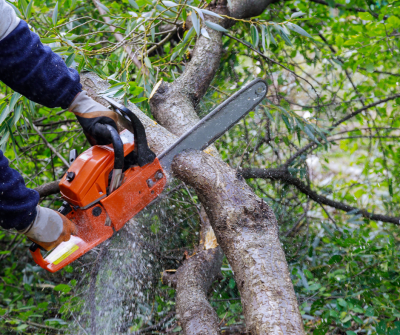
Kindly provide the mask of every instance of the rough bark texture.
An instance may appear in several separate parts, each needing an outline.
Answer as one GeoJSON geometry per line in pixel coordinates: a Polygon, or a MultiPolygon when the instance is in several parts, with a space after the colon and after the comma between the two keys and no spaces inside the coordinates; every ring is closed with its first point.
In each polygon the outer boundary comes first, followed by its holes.
{"type": "Polygon", "coordinates": [[[216,277],[220,274],[220,270],[222,263],[223,253],[220,247],[204,250],[196,254],[190,258],[178,269],[177,292],[176,304],[179,317],[183,331],[187,335],[193,335],[197,334],[206,335],[210,335],[219,334],[219,319],[217,314],[208,301],[207,295],[210,288],[216,277]]]}
{"type": "Polygon", "coordinates": [[[177,311],[177,317],[185,335],[215,335],[220,334],[219,329],[219,317],[209,303],[207,295],[211,286],[215,279],[219,276],[223,258],[223,253],[220,247],[216,247],[208,250],[203,250],[189,258],[178,268],[177,272],[173,275],[169,272],[163,272],[163,283],[167,284],[177,289],[176,305],[177,311]]]}
{"type": "Polygon", "coordinates": [[[230,0],[228,6],[229,12],[229,16],[239,19],[240,18],[248,18],[256,16],[261,15],[266,8],[271,4],[276,2],[279,0],[230,0]]]}
{"type": "Polygon", "coordinates": [[[196,190],[200,200],[204,206],[219,243],[224,251],[233,269],[241,296],[247,328],[253,335],[278,334],[304,334],[303,326],[286,261],[278,236],[277,222],[274,214],[267,204],[257,197],[243,179],[238,178],[236,172],[223,162],[205,153],[194,151],[187,151],[175,157],[172,168],[177,177],[189,184],[196,190]]]}

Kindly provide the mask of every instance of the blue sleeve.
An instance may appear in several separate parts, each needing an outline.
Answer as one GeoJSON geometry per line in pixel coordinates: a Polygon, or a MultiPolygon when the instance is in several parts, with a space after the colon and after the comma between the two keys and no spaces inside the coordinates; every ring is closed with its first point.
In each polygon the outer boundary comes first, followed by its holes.
{"type": "Polygon", "coordinates": [[[9,167],[8,161],[4,156],[2,151],[0,149],[0,226],[6,229],[17,228],[15,229],[22,230],[28,226],[36,216],[36,207],[39,201],[39,195],[37,191],[26,188],[23,178],[17,171],[9,167]]]}
{"type": "Polygon", "coordinates": [[[82,89],[78,72],[76,70],[68,68],[60,56],[56,54],[48,47],[43,45],[40,40],[38,35],[29,30],[27,23],[22,20],[18,26],[8,35],[0,41],[0,80],[15,91],[23,95],[29,99],[50,108],[59,107],[68,108],[74,98],[82,89]]]}

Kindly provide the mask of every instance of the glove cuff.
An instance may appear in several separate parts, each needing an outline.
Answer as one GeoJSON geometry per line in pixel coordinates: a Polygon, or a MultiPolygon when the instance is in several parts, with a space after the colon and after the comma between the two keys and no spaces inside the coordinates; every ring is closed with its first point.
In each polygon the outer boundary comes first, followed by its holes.
{"type": "Polygon", "coordinates": [[[104,106],[94,100],[90,97],[88,96],[86,91],[81,91],[72,102],[68,109],[70,111],[76,114],[80,115],[95,112],[110,112],[110,110],[104,106]]]}
{"type": "Polygon", "coordinates": [[[40,242],[52,242],[57,240],[60,236],[63,230],[63,221],[61,217],[58,213],[53,210],[46,208],[37,206],[37,215],[35,219],[30,226],[23,230],[18,232],[25,235],[31,239],[40,242]]]}

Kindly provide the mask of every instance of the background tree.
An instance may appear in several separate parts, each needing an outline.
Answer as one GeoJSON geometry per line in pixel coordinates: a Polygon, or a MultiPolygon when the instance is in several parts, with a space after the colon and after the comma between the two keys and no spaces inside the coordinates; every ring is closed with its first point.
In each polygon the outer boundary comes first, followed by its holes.
{"type": "MultiPolygon", "coordinates": [[[[272,1],[140,1],[101,2],[21,0],[12,3],[21,17],[29,22],[46,44],[82,73],[82,83],[93,97],[105,94],[124,100],[144,122],[153,150],[159,152],[226,97],[256,76],[266,79],[270,86],[266,101],[215,144],[209,154],[192,152],[178,156],[173,167],[177,177],[159,200],[133,220],[113,239],[57,275],[49,275],[32,264],[24,238],[2,230],[0,326],[7,333],[113,333],[117,332],[208,334],[239,334],[247,330],[254,334],[302,333],[295,292],[306,332],[317,334],[360,333],[397,334],[400,330],[397,290],[399,278],[397,226],[399,222],[398,205],[398,105],[398,31],[400,20],[396,2],[272,1]],[[162,83],[150,100],[151,88],[162,79],[162,83]],[[161,282],[158,274],[165,269],[161,282]]],[[[71,114],[35,105],[2,85],[0,105],[0,144],[14,167],[23,173],[28,186],[40,188],[42,204],[56,208],[60,203],[56,182],[66,170],[68,151],[73,148],[82,151],[89,146],[71,114]]]]}

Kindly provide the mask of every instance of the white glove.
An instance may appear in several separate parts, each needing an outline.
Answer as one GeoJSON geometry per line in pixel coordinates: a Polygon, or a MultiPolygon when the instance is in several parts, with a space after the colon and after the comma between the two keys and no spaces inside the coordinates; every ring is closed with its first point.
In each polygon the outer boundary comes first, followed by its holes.
{"type": "Polygon", "coordinates": [[[25,235],[34,242],[40,245],[47,250],[50,250],[59,244],[64,241],[69,241],[70,235],[76,231],[75,225],[63,215],[53,210],[43,207],[37,206],[37,216],[30,226],[25,229],[17,232],[25,235]]]}

